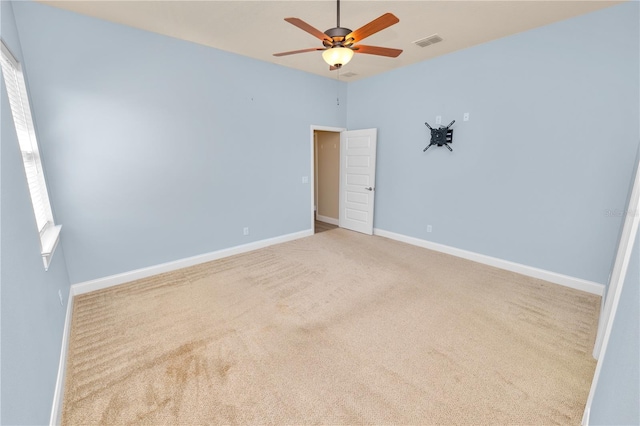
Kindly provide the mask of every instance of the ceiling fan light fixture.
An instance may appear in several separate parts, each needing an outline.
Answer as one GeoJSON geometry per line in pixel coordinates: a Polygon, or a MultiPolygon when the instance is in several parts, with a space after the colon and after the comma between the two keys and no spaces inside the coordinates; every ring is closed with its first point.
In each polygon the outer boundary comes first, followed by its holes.
{"type": "Polygon", "coordinates": [[[322,55],[325,62],[330,65],[330,71],[338,69],[347,64],[355,53],[390,57],[394,58],[401,54],[403,50],[376,46],[370,46],[358,44],[364,39],[399,22],[398,18],[390,12],[384,14],[354,31],[340,25],[340,0],[337,0],[337,26],[322,32],[299,18],[291,17],[285,18],[285,21],[312,35],[322,42],[322,48],[311,48],[277,53],[273,55],[277,57],[315,51],[323,51],[322,55]]]}
{"type": "Polygon", "coordinates": [[[338,68],[345,65],[350,61],[354,54],[354,52],[352,49],[343,47],[333,47],[323,51],[322,55],[325,62],[331,66],[338,68]]]}

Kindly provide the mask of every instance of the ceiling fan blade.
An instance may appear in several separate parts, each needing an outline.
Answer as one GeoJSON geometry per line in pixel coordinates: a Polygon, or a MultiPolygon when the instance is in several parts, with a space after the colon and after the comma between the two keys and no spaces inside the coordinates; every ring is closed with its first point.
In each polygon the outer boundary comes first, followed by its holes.
{"type": "Polygon", "coordinates": [[[339,69],[339,68],[332,65],[330,65],[329,68],[330,71],[333,71],[339,69]]]}
{"type": "Polygon", "coordinates": [[[352,32],[346,36],[346,39],[353,38],[356,43],[362,40],[367,37],[372,35],[378,32],[399,22],[399,20],[396,16],[391,13],[385,13],[385,14],[372,21],[360,28],[352,32]]]}
{"type": "Polygon", "coordinates": [[[358,45],[353,48],[355,53],[360,53],[376,55],[396,58],[404,51],[403,50],[376,46],[358,45]]]}
{"type": "Polygon", "coordinates": [[[284,56],[296,54],[309,52],[314,51],[321,51],[325,49],[321,48],[309,48],[307,49],[297,50],[293,51],[283,52],[273,54],[273,56],[280,57],[280,56],[284,56]]]}
{"type": "Polygon", "coordinates": [[[283,19],[286,21],[308,33],[321,40],[329,40],[330,38],[325,34],[299,18],[290,17],[283,19]]]}

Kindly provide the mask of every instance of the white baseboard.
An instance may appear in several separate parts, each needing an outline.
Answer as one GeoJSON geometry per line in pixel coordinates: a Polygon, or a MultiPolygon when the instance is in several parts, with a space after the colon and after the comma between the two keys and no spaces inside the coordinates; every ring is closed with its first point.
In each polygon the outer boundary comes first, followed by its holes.
{"type": "Polygon", "coordinates": [[[56,426],[61,424],[61,418],[63,405],[64,387],[66,372],[66,363],[69,338],[72,317],[74,296],[74,292],[72,287],[70,287],[67,303],[67,307],[64,326],[59,364],[58,372],[53,400],[50,421],[50,426],[56,426]]]}
{"type": "Polygon", "coordinates": [[[589,426],[590,422],[590,405],[587,405],[583,414],[582,420],[581,422],[581,426],[589,426]]]}
{"type": "Polygon", "coordinates": [[[309,236],[314,234],[313,229],[307,230],[258,241],[212,252],[178,260],[135,270],[80,283],[73,284],[72,287],[75,295],[78,295],[110,287],[155,275],[172,271],[223,258],[290,241],[309,236]]]}
{"type": "Polygon", "coordinates": [[[380,236],[436,251],[495,267],[557,284],[597,295],[602,296],[604,292],[604,285],[594,282],[557,273],[521,264],[485,255],[464,250],[453,247],[416,238],[376,228],[373,234],[380,236]]]}
{"type": "Polygon", "coordinates": [[[320,215],[316,215],[316,220],[334,225],[338,226],[339,224],[338,219],[336,219],[329,217],[320,215]]]}

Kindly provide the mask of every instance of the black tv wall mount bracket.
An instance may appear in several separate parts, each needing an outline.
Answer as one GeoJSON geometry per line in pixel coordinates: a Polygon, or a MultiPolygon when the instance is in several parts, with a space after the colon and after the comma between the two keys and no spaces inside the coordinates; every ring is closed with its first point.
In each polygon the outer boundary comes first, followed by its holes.
{"type": "Polygon", "coordinates": [[[425,124],[431,131],[431,135],[430,144],[424,148],[423,153],[430,147],[434,145],[441,146],[445,146],[449,151],[453,151],[449,144],[453,143],[453,129],[450,127],[455,123],[455,119],[447,126],[441,126],[435,129],[430,126],[426,121],[425,124]]]}

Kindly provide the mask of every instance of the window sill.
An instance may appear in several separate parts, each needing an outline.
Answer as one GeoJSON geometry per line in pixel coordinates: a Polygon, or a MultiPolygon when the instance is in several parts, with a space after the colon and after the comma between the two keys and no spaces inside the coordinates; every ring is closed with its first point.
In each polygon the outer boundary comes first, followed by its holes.
{"type": "Polygon", "coordinates": [[[42,255],[45,271],[48,271],[51,261],[54,252],[58,244],[61,230],[62,226],[58,224],[57,226],[49,227],[46,231],[41,237],[42,255]]]}

